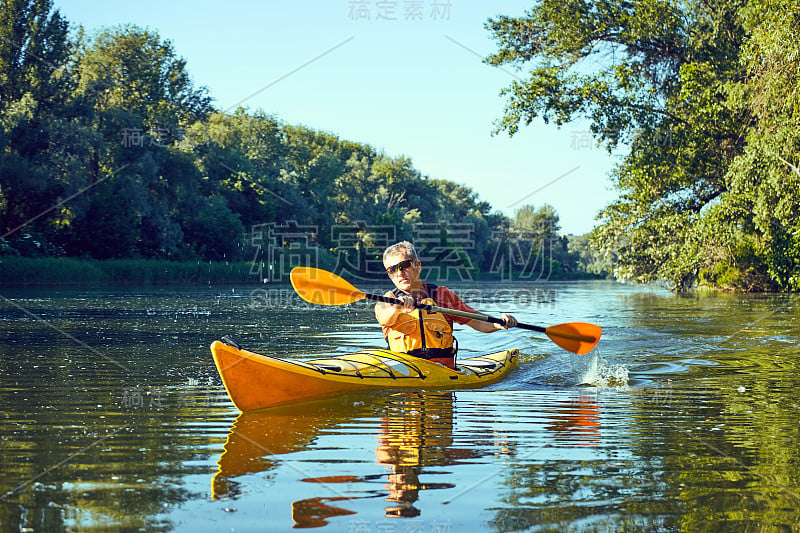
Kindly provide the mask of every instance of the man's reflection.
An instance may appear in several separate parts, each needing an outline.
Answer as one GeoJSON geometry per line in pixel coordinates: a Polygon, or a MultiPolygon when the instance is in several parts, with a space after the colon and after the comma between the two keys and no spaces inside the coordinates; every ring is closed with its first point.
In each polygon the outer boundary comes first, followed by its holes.
{"type": "Polygon", "coordinates": [[[386,415],[382,420],[376,456],[379,463],[387,465],[389,472],[386,488],[390,491],[386,500],[393,504],[385,508],[387,516],[415,517],[421,513],[413,504],[419,499],[419,490],[454,487],[452,484],[422,484],[418,478],[424,467],[452,464],[460,456],[471,457],[470,451],[459,451],[452,448],[453,412],[453,393],[447,392],[442,394],[419,393],[408,393],[394,396],[388,406],[386,415]]]}

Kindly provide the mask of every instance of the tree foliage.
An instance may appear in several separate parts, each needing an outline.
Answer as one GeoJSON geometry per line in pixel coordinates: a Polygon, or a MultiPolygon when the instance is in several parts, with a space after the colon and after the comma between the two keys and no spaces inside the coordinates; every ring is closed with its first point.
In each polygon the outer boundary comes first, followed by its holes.
{"type": "MultiPolygon", "coordinates": [[[[146,258],[222,260],[253,259],[248,247],[248,230],[269,224],[314,228],[314,243],[329,257],[350,247],[373,250],[388,231],[397,239],[411,239],[420,225],[436,225],[443,233],[437,245],[458,249],[459,256],[474,269],[491,270],[510,220],[480,199],[473,189],[451,181],[423,176],[408,157],[392,157],[366,144],[343,140],[333,134],[283,123],[267,112],[238,109],[229,114],[215,110],[205,88],[196,86],[172,44],[151,30],[128,25],[105,29],[90,38],[78,31],[71,40],[68,25],[48,1],[18,0],[3,2],[0,15],[0,197],[0,254],[88,257],[101,259],[146,258]],[[342,239],[336,228],[351,228],[357,243],[342,239]]],[[[547,215],[556,221],[549,229],[557,229],[557,215],[550,207],[547,215]]]]}
{"type": "Polygon", "coordinates": [[[520,126],[539,118],[560,125],[580,117],[589,118],[594,135],[611,149],[625,145],[631,150],[611,175],[621,196],[601,213],[601,223],[594,238],[607,252],[618,254],[617,276],[638,281],[667,280],[680,290],[698,281],[753,290],[800,288],[798,205],[798,92],[798,4],[766,0],[728,0],[677,2],[665,0],[612,1],[608,0],[541,0],[521,18],[498,17],[487,24],[500,48],[487,62],[528,69],[530,76],[506,88],[507,108],[497,127],[513,135],[520,126]]]}
{"type": "Polygon", "coordinates": [[[522,241],[521,247],[523,254],[538,256],[543,266],[543,271],[559,275],[579,272],[578,256],[569,250],[569,238],[561,234],[559,217],[552,205],[546,204],[537,209],[534,205],[527,204],[522,206],[516,211],[512,228],[512,235],[522,241]]]}

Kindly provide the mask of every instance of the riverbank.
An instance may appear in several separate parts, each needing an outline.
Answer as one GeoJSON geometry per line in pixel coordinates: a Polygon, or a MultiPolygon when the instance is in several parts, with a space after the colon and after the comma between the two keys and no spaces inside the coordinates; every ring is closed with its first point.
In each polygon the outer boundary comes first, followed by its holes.
{"type": "Polygon", "coordinates": [[[131,259],[117,259],[101,260],[60,257],[33,258],[5,256],[0,259],[0,286],[57,286],[90,285],[126,286],[145,285],[183,285],[236,284],[259,283],[260,279],[257,271],[252,273],[252,264],[248,262],[177,262],[161,260],[131,259]]]}
{"type": "MultiPolygon", "coordinates": [[[[262,269],[250,262],[212,262],[194,261],[184,262],[148,259],[115,259],[103,260],[60,257],[33,258],[3,255],[0,259],[0,286],[10,287],[29,286],[59,286],[102,285],[115,286],[163,285],[256,284],[262,284],[266,274],[262,269]]],[[[571,280],[604,279],[599,275],[586,273],[552,275],[538,281],[554,280],[562,281],[571,280]]],[[[502,281],[508,279],[499,274],[481,272],[479,279],[489,281],[502,281]]],[[[533,281],[528,278],[521,281],[533,281]]]]}

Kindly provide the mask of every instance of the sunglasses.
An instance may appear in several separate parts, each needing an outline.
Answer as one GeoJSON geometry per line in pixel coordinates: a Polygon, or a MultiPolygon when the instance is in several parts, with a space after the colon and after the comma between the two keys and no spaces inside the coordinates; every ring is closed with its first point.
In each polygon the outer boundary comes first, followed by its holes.
{"type": "Polygon", "coordinates": [[[394,265],[386,268],[386,272],[391,276],[396,274],[402,270],[409,268],[413,265],[413,260],[404,260],[394,265]]]}

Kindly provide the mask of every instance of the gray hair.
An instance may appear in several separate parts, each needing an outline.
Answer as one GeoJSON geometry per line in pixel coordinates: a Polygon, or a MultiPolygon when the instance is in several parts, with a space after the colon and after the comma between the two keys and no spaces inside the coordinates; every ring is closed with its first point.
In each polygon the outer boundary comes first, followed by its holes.
{"type": "Polygon", "coordinates": [[[408,241],[401,241],[386,248],[383,254],[384,263],[388,257],[399,253],[403,253],[408,258],[415,262],[419,260],[414,245],[408,241]]]}

